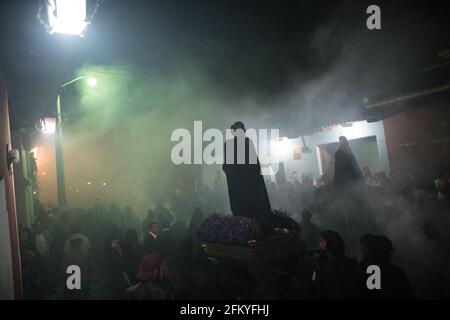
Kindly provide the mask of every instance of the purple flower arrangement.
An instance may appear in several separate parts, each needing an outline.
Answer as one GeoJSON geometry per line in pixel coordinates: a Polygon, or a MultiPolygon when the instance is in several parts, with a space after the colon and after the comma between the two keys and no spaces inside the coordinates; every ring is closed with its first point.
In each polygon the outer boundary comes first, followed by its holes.
{"type": "Polygon", "coordinates": [[[256,220],[249,218],[237,216],[222,216],[214,215],[204,220],[199,231],[199,237],[205,242],[226,244],[231,245],[247,245],[250,241],[259,239],[261,235],[261,228],[260,224],[256,222],[256,220]]]}

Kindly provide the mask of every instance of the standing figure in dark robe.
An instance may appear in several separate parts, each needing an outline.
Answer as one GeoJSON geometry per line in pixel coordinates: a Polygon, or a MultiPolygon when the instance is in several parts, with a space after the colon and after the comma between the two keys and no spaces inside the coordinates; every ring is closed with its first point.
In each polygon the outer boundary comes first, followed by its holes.
{"type": "Polygon", "coordinates": [[[228,189],[230,204],[233,215],[254,218],[266,228],[270,226],[272,213],[269,199],[264,180],[261,174],[261,166],[254,146],[251,140],[245,135],[245,125],[241,122],[236,122],[230,127],[233,130],[234,138],[226,141],[224,148],[224,160],[223,169],[227,177],[228,189]]]}
{"type": "Polygon", "coordinates": [[[319,248],[324,252],[326,257],[324,261],[318,264],[316,268],[316,274],[314,282],[314,294],[315,298],[336,300],[347,299],[359,299],[364,291],[364,282],[363,284],[364,275],[357,261],[345,256],[345,244],[339,233],[329,230],[320,233],[319,244],[319,248]]]}
{"type": "Polygon", "coordinates": [[[347,140],[343,135],[339,139],[339,145],[338,149],[335,154],[335,172],[334,185],[342,185],[348,182],[360,180],[362,179],[362,174],[360,168],[352,151],[347,140]]]}

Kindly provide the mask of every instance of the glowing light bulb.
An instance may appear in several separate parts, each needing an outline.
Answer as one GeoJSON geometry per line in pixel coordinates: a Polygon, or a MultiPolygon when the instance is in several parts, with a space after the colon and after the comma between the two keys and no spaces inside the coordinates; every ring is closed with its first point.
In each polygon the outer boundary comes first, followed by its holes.
{"type": "Polygon", "coordinates": [[[97,85],[97,79],[92,77],[89,77],[87,80],[88,85],[92,87],[97,85]]]}

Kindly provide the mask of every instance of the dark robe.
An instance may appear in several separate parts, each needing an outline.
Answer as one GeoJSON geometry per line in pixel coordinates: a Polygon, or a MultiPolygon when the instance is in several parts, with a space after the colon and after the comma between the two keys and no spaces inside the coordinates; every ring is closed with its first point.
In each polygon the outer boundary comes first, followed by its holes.
{"type": "Polygon", "coordinates": [[[122,250],[122,254],[124,262],[126,272],[130,280],[133,284],[138,282],[137,275],[139,269],[139,265],[143,256],[143,248],[139,244],[126,241],[121,242],[122,250]]]}
{"type": "Polygon", "coordinates": [[[266,226],[270,225],[270,221],[272,212],[263,176],[261,174],[261,167],[252,141],[247,137],[245,137],[245,160],[243,164],[239,164],[237,160],[238,138],[236,137],[232,140],[227,140],[224,147],[224,160],[223,169],[227,177],[228,189],[230,204],[233,215],[254,218],[259,222],[266,226]],[[234,163],[227,163],[227,151],[233,150],[234,146],[234,163]],[[251,160],[256,158],[256,162],[251,160]]]}
{"type": "Polygon", "coordinates": [[[114,240],[110,238],[105,241],[105,277],[107,289],[109,293],[109,299],[113,300],[120,299],[122,294],[128,285],[123,275],[126,270],[124,260],[120,251],[115,249],[111,247],[111,242],[114,240]]]}
{"type": "Polygon", "coordinates": [[[364,283],[366,283],[369,276],[366,271],[369,265],[376,265],[380,268],[381,276],[381,289],[370,290],[366,287],[364,287],[364,299],[383,300],[415,300],[415,295],[409,282],[408,278],[402,269],[390,263],[381,261],[378,259],[367,258],[361,262],[361,267],[364,274],[364,283]]]}
{"type": "Polygon", "coordinates": [[[176,262],[180,253],[181,243],[183,239],[183,235],[179,227],[175,225],[171,228],[165,230],[158,235],[158,242],[159,254],[165,259],[171,262],[176,262]]]}
{"type": "Polygon", "coordinates": [[[362,174],[358,164],[355,157],[354,157],[353,153],[349,153],[342,150],[338,149],[335,154],[335,173],[334,184],[341,185],[351,181],[354,181],[362,179],[362,174]]]}
{"type": "Polygon", "coordinates": [[[316,271],[316,279],[314,285],[314,289],[315,297],[319,299],[330,299],[334,300],[339,299],[360,299],[363,291],[363,273],[357,261],[343,256],[338,256],[325,261],[319,264],[316,271]]]}

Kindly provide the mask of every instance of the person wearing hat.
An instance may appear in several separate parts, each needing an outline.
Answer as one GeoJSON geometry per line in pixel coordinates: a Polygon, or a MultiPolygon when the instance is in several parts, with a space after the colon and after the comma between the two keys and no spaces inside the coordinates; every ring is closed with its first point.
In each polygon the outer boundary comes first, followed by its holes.
{"type": "Polygon", "coordinates": [[[169,300],[173,299],[173,292],[168,284],[160,280],[160,270],[162,259],[160,255],[156,254],[149,254],[144,256],[140,265],[137,277],[139,283],[127,289],[126,292],[129,300],[169,300]]]}
{"type": "Polygon", "coordinates": [[[237,121],[230,127],[233,131],[234,138],[226,141],[224,147],[224,163],[222,168],[226,175],[227,179],[230,204],[232,215],[253,218],[262,224],[265,229],[270,227],[272,212],[270,203],[264,179],[261,173],[261,166],[254,146],[251,140],[245,135],[245,126],[242,122],[237,121]]]}

